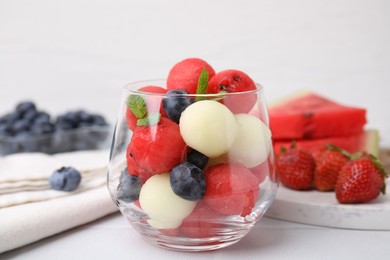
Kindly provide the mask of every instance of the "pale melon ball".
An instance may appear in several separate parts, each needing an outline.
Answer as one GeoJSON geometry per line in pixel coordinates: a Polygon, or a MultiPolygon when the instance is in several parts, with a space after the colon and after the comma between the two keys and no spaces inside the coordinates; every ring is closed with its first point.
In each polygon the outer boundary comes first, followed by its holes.
{"type": "Polygon", "coordinates": [[[167,229],[176,228],[180,226],[184,218],[185,218],[192,212],[196,205],[196,202],[183,199],[176,195],[171,189],[169,173],[165,173],[151,176],[142,187],[140,193],[139,200],[141,207],[150,218],[148,222],[153,227],[159,229],[167,229]]]}
{"type": "Polygon", "coordinates": [[[194,103],[186,108],[181,115],[180,120],[180,132],[187,145],[211,158],[217,157],[227,152],[234,141],[237,131],[237,124],[234,115],[227,107],[216,101],[206,100],[202,100],[194,103]]]}
{"type": "Polygon", "coordinates": [[[229,150],[229,158],[233,161],[239,162],[246,167],[249,168],[255,167],[266,160],[270,152],[272,143],[271,138],[271,131],[261,120],[254,116],[246,114],[236,114],[235,116],[237,121],[238,129],[235,141],[229,150]]]}

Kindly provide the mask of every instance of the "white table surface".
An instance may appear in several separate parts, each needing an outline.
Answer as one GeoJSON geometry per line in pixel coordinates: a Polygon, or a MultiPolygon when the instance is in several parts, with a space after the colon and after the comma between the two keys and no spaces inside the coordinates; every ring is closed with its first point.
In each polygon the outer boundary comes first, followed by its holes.
{"type": "Polygon", "coordinates": [[[140,236],[126,221],[118,212],[100,220],[23,247],[17,250],[7,252],[3,255],[4,259],[10,258],[15,259],[173,259],[294,259],[308,260],[317,259],[387,259],[390,255],[390,250],[387,246],[390,236],[389,232],[381,231],[369,232],[365,231],[333,229],[292,223],[267,218],[263,218],[248,235],[239,242],[227,248],[215,251],[199,253],[187,253],[167,250],[151,245],[144,240],[140,236]]]}
{"type": "MultiPolygon", "coordinates": [[[[56,114],[79,108],[102,113],[113,123],[118,109],[122,86],[129,82],[147,79],[165,78],[171,66],[182,59],[189,57],[199,57],[208,61],[217,71],[233,68],[243,70],[264,86],[268,100],[273,100],[302,89],[308,89],[346,104],[367,108],[367,128],[377,128],[381,135],[381,147],[390,147],[390,122],[389,118],[390,80],[390,2],[383,0],[331,0],[263,1],[203,0],[191,1],[169,0],[162,1],[122,0],[35,0],[0,0],[0,114],[10,111],[17,102],[26,99],[33,99],[40,109],[56,114]]],[[[231,259],[390,259],[389,232],[344,230],[297,224],[265,218],[239,243],[227,249],[203,254],[186,254],[159,249],[144,242],[120,215],[117,214],[4,254],[0,258],[33,259],[143,259],[190,259],[194,258],[231,259]]]]}

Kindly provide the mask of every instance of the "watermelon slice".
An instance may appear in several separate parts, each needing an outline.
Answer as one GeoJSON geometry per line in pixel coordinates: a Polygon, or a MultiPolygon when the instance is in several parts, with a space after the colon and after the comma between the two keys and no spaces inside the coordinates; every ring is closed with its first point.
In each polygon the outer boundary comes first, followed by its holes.
{"type": "Polygon", "coordinates": [[[270,125],[274,140],[287,139],[310,139],[323,138],[337,136],[342,136],[357,135],[363,132],[363,128],[366,122],[366,110],[362,108],[351,107],[340,104],[321,96],[311,92],[304,92],[279,102],[269,105],[270,125]]]}
{"type": "MultiPolygon", "coordinates": [[[[353,153],[361,151],[365,151],[374,155],[378,157],[379,151],[379,134],[377,130],[367,130],[362,133],[341,137],[332,137],[317,139],[304,139],[295,141],[297,147],[303,147],[312,151],[324,146],[328,143],[338,146],[351,153],[353,153]]],[[[274,141],[274,150],[276,155],[280,153],[282,147],[289,147],[293,141],[289,141],[274,141]]]]}

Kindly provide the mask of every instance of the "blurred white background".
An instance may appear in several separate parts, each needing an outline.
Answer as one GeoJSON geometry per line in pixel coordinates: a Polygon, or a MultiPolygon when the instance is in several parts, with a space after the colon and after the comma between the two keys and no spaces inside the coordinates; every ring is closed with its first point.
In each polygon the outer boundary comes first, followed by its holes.
{"type": "Polygon", "coordinates": [[[267,99],[271,101],[303,89],[308,89],[324,95],[346,104],[364,107],[368,110],[368,128],[378,128],[382,136],[382,145],[390,147],[390,108],[390,2],[385,0],[299,0],[295,1],[283,0],[270,1],[248,0],[209,0],[186,1],[175,0],[155,1],[129,0],[0,0],[0,115],[13,108],[18,101],[29,99],[35,100],[39,108],[55,114],[80,108],[102,113],[113,123],[119,106],[122,86],[129,82],[147,79],[165,78],[170,68],[177,62],[188,57],[198,57],[207,60],[217,71],[231,68],[243,70],[258,82],[265,86],[267,99]]]}

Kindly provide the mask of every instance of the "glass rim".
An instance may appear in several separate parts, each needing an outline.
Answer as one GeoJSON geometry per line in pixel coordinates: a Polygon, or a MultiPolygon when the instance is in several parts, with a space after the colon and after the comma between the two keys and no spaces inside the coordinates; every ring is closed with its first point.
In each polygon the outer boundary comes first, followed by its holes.
{"type": "Polygon", "coordinates": [[[157,96],[163,97],[168,96],[172,97],[176,96],[199,97],[212,98],[245,95],[254,94],[258,93],[263,92],[264,87],[260,83],[254,82],[256,86],[256,89],[246,91],[238,92],[222,92],[213,94],[209,93],[203,94],[175,94],[159,93],[140,91],[137,89],[132,89],[133,86],[138,86],[138,88],[144,86],[152,86],[161,87],[166,89],[166,79],[153,79],[149,80],[143,80],[131,82],[126,84],[123,88],[128,94],[157,96]],[[164,82],[163,86],[156,83],[161,83],[164,82]]]}

